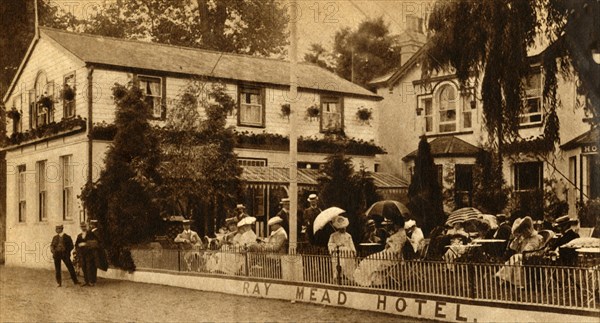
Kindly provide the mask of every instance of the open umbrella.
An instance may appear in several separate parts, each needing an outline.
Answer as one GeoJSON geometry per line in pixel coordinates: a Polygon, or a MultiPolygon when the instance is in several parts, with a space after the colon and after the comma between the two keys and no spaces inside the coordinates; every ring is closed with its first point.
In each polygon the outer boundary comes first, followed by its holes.
{"type": "Polygon", "coordinates": [[[387,219],[392,219],[396,217],[402,217],[406,219],[409,216],[410,212],[407,207],[403,204],[397,201],[391,200],[383,200],[375,203],[365,212],[366,216],[381,216],[387,219]]]}
{"type": "Polygon", "coordinates": [[[324,210],[320,213],[318,214],[313,223],[313,233],[315,233],[319,230],[321,229],[335,217],[345,212],[346,211],[342,209],[337,207],[331,207],[324,210]]]}
{"type": "Polygon", "coordinates": [[[449,215],[446,224],[450,225],[454,225],[456,223],[461,223],[465,222],[469,220],[479,220],[481,213],[478,209],[471,207],[466,207],[454,211],[449,215]]]}

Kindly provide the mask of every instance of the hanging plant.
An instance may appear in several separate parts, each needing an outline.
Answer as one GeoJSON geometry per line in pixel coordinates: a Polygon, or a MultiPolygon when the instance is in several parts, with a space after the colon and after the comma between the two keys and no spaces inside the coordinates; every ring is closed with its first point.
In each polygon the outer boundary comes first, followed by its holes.
{"type": "Polygon", "coordinates": [[[51,110],[53,106],[54,101],[53,101],[52,97],[45,95],[41,95],[37,103],[48,110],[51,110]]]}
{"type": "Polygon", "coordinates": [[[314,118],[318,118],[320,115],[320,109],[318,105],[316,104],[309,106],[306,111],[306,113],[307,117],[311,119],[314,118]]]}
{"type": "Polygon", "coordinates": [[[75,99],[76,93],[76,89],[67,84],[64,84],[63,89],[62,89],[60,94],[63,99],[67,101],[71,101],[75,99]]]}
{"type": "Polygon", "coordinates": [[[11,119],[16,120],[20,119],[21,113],[13,107],[12,109],[7,112],[7,117],[11,119]]]}
{"type": "Polygon", "coordinates": [[[372,118],[372,109],[363,108],[359,108],[356,115],[357,115],[358,120],[359,120],[363,123],[367,123],[367,125],[372,118]]]}
{"type": "Polygon", "coordinates": [[[290,104],[285,103],[287,104],[281,104],[281,114],[282,118],[289,117],[289,116],[291,112],[291,108],[290,104]]]}

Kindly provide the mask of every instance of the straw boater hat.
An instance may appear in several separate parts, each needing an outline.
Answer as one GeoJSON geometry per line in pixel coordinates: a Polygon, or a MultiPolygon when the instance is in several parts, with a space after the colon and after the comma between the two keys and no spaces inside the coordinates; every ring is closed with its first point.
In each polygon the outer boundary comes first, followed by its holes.
{"type": "Polygon", "coordinates": [[[267,222],[268,226],[271,226],[277,224],[281,224],[283,221],[282,217],[276,216],[272,218],[267,222]]]}
{"type": "Polygon", "coordinates": [[[337,229],[346,228],[349,224],[349,220],[346,218],[342,216],[336,216],[332,221],[334,228],[337,229]]]}
{"type": "Polygon", "coordinates": [[[368,226],[375,226],[375,221],[373,219],[369,219],[366,224],[368,226]]]}
{"type": "Polygon", "coordinates": [[[247,216],[249,217],[245,217],[242,219],[237,223],[237,227],[240,227],[246,225],[251,225],[255,223],[256,222],[256,218],[255,217],[247,216]]]}
{"type": "Polygon", "coordinates": [[[288,198],[283,198],[280,200],[280,204],[287,203],[291,202],[290,201],[290,199],[288,198]]]}
{"type": "Polygon", "coordinates": [[[318,200],[318,196],[315,194],[310,194],[307,200],[308,202],[309,200],[309,202],[318,200]]]}
{"type": "Polygon", "coordinates": [[[578,223],[578,220],[576,219],[571,219],[567,214],[556,219],[554,224],[552,225],[555,227],[560,227],[568,225],[570,225],[578,223]]]}
{"type": "Polygon", "coordinates": [[[236,207],[236,209],[246,209],[245,205],[243,204],[237,204],[236,207]]]}
{"type": "Polygon", "coordinates": [[[184,219],[182,222],[183,225],[191,225],[191,221],[188,219],[184,219]]]}

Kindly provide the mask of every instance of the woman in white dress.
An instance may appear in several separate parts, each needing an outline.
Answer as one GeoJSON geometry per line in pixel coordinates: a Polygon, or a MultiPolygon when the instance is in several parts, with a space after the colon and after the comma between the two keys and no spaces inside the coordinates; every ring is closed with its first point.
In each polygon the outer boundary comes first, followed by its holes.
{"type": "Polygon", "coordinates": [[[251,227],[256,221],[256,217],[245,217],[237,223],[237,234],[233,237],[231,245],[223,245],[220,251],[213,254],[207,262],[207,270],[210,272],[222,272],[230,275],[234,275],[239,272],[243,272],[245,263],[245,255],[241,252],[255,245],[257,237],[251,227]]]}
{"type": "Polygon", "coordinates": [[[348,219],[342,216],[337,216],[332,220],[332,224],[336,231],[329,236],[328,249],[331,256],[334,278],[337,279],[338,275],[337,266],[339,261],[342,275],[350,279],[351,279],[356,266],[356,250],[351,235],[345,231],[349,223],[348,219]]]}
{"type": "Polygon", "coordinates": [[[406,232],[404,228],[405,222],[404,218],[400,217],[395,217],[392,222],[393,226],[391,231],[395,232],[387,239],[385,249],[382,251],[371,255],[362,260],[354,272],[353,278],[356,283],[362,286],[375,286],[384,284],[388,276],[386,271],[392,266],[403,263],[402,250],[407,240],[406,232]]]}

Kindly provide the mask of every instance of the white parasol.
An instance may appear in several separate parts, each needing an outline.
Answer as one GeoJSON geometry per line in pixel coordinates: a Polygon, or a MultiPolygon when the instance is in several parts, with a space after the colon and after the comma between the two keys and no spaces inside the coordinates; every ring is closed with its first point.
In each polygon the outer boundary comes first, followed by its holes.
{"type": "Polygon", "coordinates": [[[319,230],[321,229],[335,217],[345,212],[346,211],[342,209],[337,207],[331,207],[327,209],[318,214],[313,223],[313,233],[315,233],[319,230]]]}

